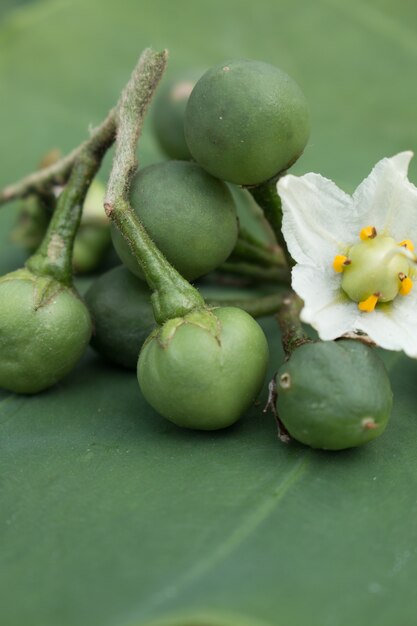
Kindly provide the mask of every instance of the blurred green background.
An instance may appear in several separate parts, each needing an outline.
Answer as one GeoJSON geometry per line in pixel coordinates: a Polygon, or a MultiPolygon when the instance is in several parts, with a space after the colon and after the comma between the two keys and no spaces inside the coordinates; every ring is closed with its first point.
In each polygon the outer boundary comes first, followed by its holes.
{"type": "MultiPolygon", "coordinates": [[[[54,389],[31,399],[0,392],[0,623],[9,626],[141,626],[171,615],[176,626],[415,626],[417,607],[414,590],[417,573],[417,408],[417,364],[399,355],[386,356],[396,396],[392,423],[384,437],[363,449],[337,454],[317,453],[296,445],[285,448],[277,442],[273,421],[255,407],[241,423],[221,434],[181,432],[157,416],[141,398],[134,375],[104,365],[90,352],[74,373],[54,389]]],[[[211,0],[206,2],[187,0],[37,0],[0,0],[0,78],[1,186],[32,170],[44,152],[55,146],[66,152],[83,139],[90,124],[97,124],[116,100],[143,47],[170,48],[170,71],[197,66],[203,68],[232,57],[250,57],[278,65],[298,81],[311,105],[313,131],[307,149],[293,171],[318,171],[351,192],[379,158],[417,147],[417,5],[406,0],[347,1],[335,0],[211,0]]],[[[8,242],[16,205],[0,209],[0,268],[3,273],[23,263],[23,253],[8,242]]],[[[138,152],[142,165],[161,158],[147,124],[138,152]]],[[[274,320],[264,322],[272,347],[270,375],[283,360],[274,320]]],[[[416,181],[416,164],[412,164],[411,179],[416,181]]]]}

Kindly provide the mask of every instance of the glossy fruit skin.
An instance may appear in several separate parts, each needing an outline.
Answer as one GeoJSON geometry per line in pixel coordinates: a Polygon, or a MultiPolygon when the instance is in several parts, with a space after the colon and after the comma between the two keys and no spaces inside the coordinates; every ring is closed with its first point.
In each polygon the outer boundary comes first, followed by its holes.
{"type": "Polygon", "coordinates": [[[185,111],[189,96],[192,90],[202,73],[196,70],[186,72],[178,73],[169,80],[163,83],[157,92],[153,103],[152,114],[152,119],[154,132],[160,147],[166,155],[172,159],[185,160],[190,160],[192,157],[185,140],[184,127],[185,111]]]}
{"type": "MultiPolygon", "coordinates": [[[[238,229],[235,204],[227,185],[211,176],[196,164],[183,161],[170,161],[147,167],[137,173],[133,180],[131,188],[131,204],[150,236],[172,265],[188,280],[193,280],[213,270],[226,260],[233,249],[237,239],[238,229]]],[[[112,225],[113,243],[120,258],[131,271],[142,278],[142,270],[119,231],[112,225]]]]}
{"type": "Polygon", "coordinates": [[[24,269],[3,276],[0,281],[0,388],[23,394],[33,394],[48,388],[60,380],[71,371],[86,349],[91,335],[92,325],[88,309],[75,291],[50,278],[36,276],[28,270],[24,269]]]}
{"type": "Polygon", "coordinates": [[[293,438],[314,448],[337,450],[363,445],[382,434],[387,424],[392,409],[392,393],[389,379],[383,363],[372,349],[355,340],[341,340],[336,342],[317,342],[303,345],[295,350],[288,361],[282,365],[277,374],[277,387],[278,393],[277,408],[279,417],[293,438]],[[369,419],[374,426],[369,429],[369,419]]]}
{"type": "Polygon", "coordinates": [[[229,426],[238,420],[256,398],[264,381],[268,357],[268,345],[262,329],[252,317],[240,309],[229,307],[222,307],[210,311],[194,312],[185,317],[171,320],[152,334],[142,348],[138,362],[138,379],[143,395],[155,410],[180,427],[203,430],[215,430],[229,426]]]}
{"type": "Polygon", "coordinates": [[[290,166],[300,157],[307,143],[310,131],[309,112],[305,98],[295,81],[282,71],[269,64],[251,60],[231,60],[213,67],[200,78],[192,92],[187,105],[185,119],[185,137],[191,153],[196,161],[211,174],[226,181],[244,185],[252,185],[264,182],[290,166]]]}
{"type": "Polygon", "coordinates": [[[145,283],[134,275],[124,266],[119,266],[107,272],[98,278],[90,287],[84,296],[93,320],[94,328],[91,343],[92,347],[105,358],[114,363],[130,369],[136,369],[140,350],[144,342],[156,324],[151,303],[151,292],[145,283]]]}

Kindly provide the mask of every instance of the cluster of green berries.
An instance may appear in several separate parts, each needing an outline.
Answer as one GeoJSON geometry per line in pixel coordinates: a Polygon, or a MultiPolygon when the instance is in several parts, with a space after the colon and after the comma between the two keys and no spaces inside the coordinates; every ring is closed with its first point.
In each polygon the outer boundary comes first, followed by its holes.
{"type": "MultiPolygon", "coordinates": [[[[84,303],[72,286],[35,272],[33,264],[0,279],[0,387],[20,393],[35,393],[51,386],[70,371],[91,339],[92,346],[107,359],[126,368],[136,368],[142,394],[157,412],[181,427],[210,430],[227,427],[241,417],[256,398],[265,381],[269,352],[266,338],[259,324],[240,307],[202,307],[155,324],[150,270],[139,263],[128,242],[113,224],[110,237],[123,264],[100,276],[87,291],[84,303]]],[[[163,85],[154,103],[153,117],[155,133],[162,149],[171,160],[139,169],[130,187],[130,204],[157,248],[184,279],[195,281],[214,271],[232,256],[238,242],[239,224],[236,198],[246,189],[263,185],[290,167],[304,151],[309,135],[310,124],[307,103],[297,84],[282,71],[266,63],[240,59],[217,65],[198,78],[192,73],[163,85]]],[[[310,343],[296,349],[277,374],[279,418],[294,438],[315,448],[341,449],[365,443],[383,431],[391,409],[392,395],[384,366],[368,346],[352,341],[310,343]]],[[[87,238],[86,252],[93,249],[87,238]]]]}

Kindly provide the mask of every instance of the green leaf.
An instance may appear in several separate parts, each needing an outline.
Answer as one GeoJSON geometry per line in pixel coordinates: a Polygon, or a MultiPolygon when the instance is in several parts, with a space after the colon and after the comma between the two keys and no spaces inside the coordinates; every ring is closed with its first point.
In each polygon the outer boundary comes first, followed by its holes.
{"type": "MultiPolygon", "coordinates": [[[[237,426],[220,433],[183,432],[156,415],[141,397],[134,374],[106,366],[91,351],[73,373],[51,391],[29,398],[0,393],[0,520],[1,524],[0,621],[6,626],[143,626],[153,624],[176,626],[402,626],[414,625],[417,606],[414,590],[417,573],[417,474],[416,363],[396,354],[387,356],[395,394],[394,415],[384,437],[363,448],[336,454],[315,452],[294,444],[286,447],[278,442],[274,422],[257,405],[237,426]]],[[[115,100],[143,47],[170,48],[172,69],[209,65],[231,57],[252,57],[277,64],[297,79],[312,105],[313,136],[295,172],[319,171],[351,191],[379,158],[416,146],[416,5],[399,0],[393,16],[390,0],[370,2],[242,0],[200,2],[159,0],[139,3],[135,0],[43,0],[4,13],[0,33],[0,114],[2,162],[0,184],[6,184],[32,170],[44,152],[55,146],[67,151],[84,137],[89,123],[98,123],[115,100]]],[[[3,272],[21,265],[24,255],[7,241],[16,210],[16,205],[0,209],[0,268],[3,272]]],[[[263,324],[272,343],[270,376],[283,360],[274,320],[263,324]]],[[[143,164],[160,158],[148,125],[138,152],[143,164]]]]}

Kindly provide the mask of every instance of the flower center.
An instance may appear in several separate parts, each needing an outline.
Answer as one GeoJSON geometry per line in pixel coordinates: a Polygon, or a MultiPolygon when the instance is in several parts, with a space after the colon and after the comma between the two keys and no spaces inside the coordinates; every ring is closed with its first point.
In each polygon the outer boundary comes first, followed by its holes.
{"type": "Polygon", "coordinates": [[[378,302],[390,302],[399,294],[406,295],[411,291],[413,284],[409,276],[410,272],[413,246],[412,242],[408,240],[398,243],[391,237],[377,234],[375,227],[369,226],[361,230],[360,237],[361,241],[350,248],[345,256],[339,255],[335,257],[333,264],[334,271],[343,272],[341,287],[344,291],[353,301],[357,302],[360,310],[367,312],[373,311],[378,302]]]}

